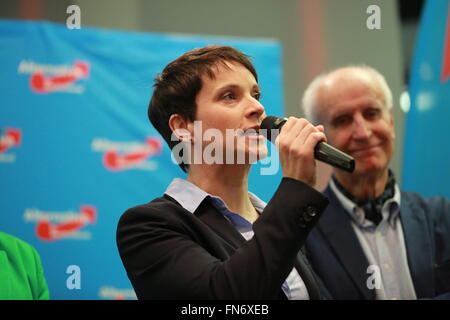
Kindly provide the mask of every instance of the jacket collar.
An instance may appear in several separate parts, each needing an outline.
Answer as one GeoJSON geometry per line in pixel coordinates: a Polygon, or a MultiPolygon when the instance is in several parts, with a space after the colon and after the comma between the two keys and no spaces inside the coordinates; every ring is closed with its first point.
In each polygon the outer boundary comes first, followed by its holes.
{"type": "MultiPolygon", "coordinates": [[[[204,199],[209,197],[214,199],[213,205],[218,204],[217,209],[222,209],[221,206],[223,206],[229,210],[226,206],[225,202],[221,198],[214,195],[208,193],[197,186],[184,179],[179,178],[175,178],[170,184],[166,190],[165,193],[175,200],[184,208],[190,212],[194,213],[203,201],[204,199]]],[[[262,212],[266,205],[266,203],[260,199],[253,193],[249,192],[249,198],[254,207],[260,212],[262,212]]]]}
{"type": "Polygon", "coordinates": [[[322,231],[326,239],[347,272],[349,276],[365,299],[375,299],[375,292],[367,288],[366,284],[368,276],[367,269],[369,264],[367,259],[351,225],[350,217],[345,210],[330,187],[328,186],[323,193],[329,198],[330,204],[318,224],[318,228],[322,231]]]}
{"type": "Polygon", "coordinates": [[[408,263],[417,298],[432,297],[436,294],[433,289],[434,280],[432,267],[433,263],[433,246],[430,242],[431,236],[429,233],[429,222],[426,218],[426,214],[423,208],[419,206],[417,201],[414,201],[413,196],[402,191],[402,202],[400,215],[404,232],[405,243],[407,254],[408,263]]]}

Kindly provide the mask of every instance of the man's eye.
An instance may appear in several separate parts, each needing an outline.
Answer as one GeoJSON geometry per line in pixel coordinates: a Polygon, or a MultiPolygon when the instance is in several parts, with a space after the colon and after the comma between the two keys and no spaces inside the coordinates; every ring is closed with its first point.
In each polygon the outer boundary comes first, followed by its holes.
{"type": "Polygon", "coordinates": [[[332,123],[334,127],[341,127],[346,125],[350,123],[350,118],[348,117],[340,117],[333,120],[332,123]]]}
{"type": "Polygon", "coordinates": [[[380,110],[374,109],[369,109],[371,110],[367,110],[364,114],[366,119],[376,119],[378,118],[380,114],[380,110]]]}

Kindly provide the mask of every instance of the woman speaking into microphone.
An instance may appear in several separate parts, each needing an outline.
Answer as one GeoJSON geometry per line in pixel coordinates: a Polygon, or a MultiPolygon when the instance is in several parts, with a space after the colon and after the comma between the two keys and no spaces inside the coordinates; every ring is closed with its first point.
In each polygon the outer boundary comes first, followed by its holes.
{"type": "Polygon", "coordinates": [[[324,293],[300,249],[328,203],[327,199],[312,187],[315,181],[314,149],[318,142],[326,140],[322,126],[314,126],[304,119],[290,117],[275,141],[278,148],[283,177],[271,200],[267,204],[248,191],[248,175],[253,162],[267,155],[267,142],[259,133],[259,127],[265,115],[264,108],[259,100],[261,94],[255,69],[247,56],[238,50],[228,46],[209,46],[187,52],[167,65],[156,79],[148,111],[150,121],[169,145],[173,153],[181,154],[179,164],[187,173],[187,179],[175,178],[162,196],[148,203],[130,208],[122,216],[117,227],[117,244],[125,269],[139,299],[322,299],[324,293]],[[214,132],[214,142],[204,137],[209,133],[214,132]],[[209,154],[214,156],[214,161],[205,158],[209,154]],[[210,153],[211,143],[215,143],[214,151],[210,153]],[[204,134],[198,134],[199,127],[204,134]]]}

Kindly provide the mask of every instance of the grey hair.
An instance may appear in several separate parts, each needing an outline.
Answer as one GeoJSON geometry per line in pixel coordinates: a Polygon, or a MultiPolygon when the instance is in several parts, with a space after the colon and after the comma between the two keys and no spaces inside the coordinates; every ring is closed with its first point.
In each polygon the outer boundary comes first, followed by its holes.
{"type": "Polygon", "coordinates": [[[318,90],[328,76],[333,73],[341,69],[351,68],[369,75],[376,81],[380,88],[384,101],[385,106],[389,111],[393,106],[393,100],[392,93],[384,76],[377,70],[369,66],[363,64],[361,65],[349,65],[345,67],[335,69],[329,72],[323,73],[314,78],[305,91],[302,98],[302,107],[306,118],[314,124],[318,124],[320,122],[318,110],[318,102],[317,100],[318,90]]]}

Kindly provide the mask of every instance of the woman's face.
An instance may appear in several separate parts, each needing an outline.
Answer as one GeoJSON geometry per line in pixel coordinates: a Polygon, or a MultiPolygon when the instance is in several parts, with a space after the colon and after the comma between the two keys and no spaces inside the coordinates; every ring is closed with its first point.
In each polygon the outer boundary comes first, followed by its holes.
{"type": "MultiPolygon", "coordinates": [[[[258,134],[259,126],[265,115],[264,108],[259,101],[260,95],[260,89],[252,73],[241,64],[233,62],[226,62],[226,66],[218,63],[213,69],[215,76],[213,80],[205,74],[202,79],[203,85],[196,98],[196,121],[201,121],[203,136],[202,151],[213,141],[219,143],[216,139],[220,139],[222,144],[223,158],[223,163],[242,163],[242,157],[246,157],[245,163],[250,163],[267,156],[267,144],[265,138],[258,134]],[[208,138],[214,135],[214,139],[208,138]]],[[[199,137],[194,137],[194,141],[198,141],[199,137]]],[[[192,129],[195,124],[188,124],[192,129]]]]}

